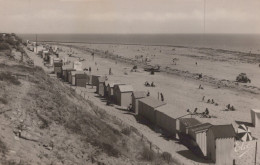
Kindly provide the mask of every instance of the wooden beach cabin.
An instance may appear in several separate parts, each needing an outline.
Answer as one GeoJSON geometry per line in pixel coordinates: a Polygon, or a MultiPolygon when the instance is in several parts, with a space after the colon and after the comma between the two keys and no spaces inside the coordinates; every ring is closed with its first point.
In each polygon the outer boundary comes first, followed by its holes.
{"type": "Polygon", "coordinates": [[[63,75],[63,79],[65,82],[69,82],[69,77],[68,79],[69,73],[69,72],[74,71],[76,71],[71,67],[67,67],[63,69],[63,73],[62,77],[63,75]]]}
{"type": "Polygon", "coordinates": [[[251,117],[253,126],[257,128],[259,127],[260,129],[260,110],[255,109],[251,109],[251,117]]]}
{"type": "Polygon", "coordinates": [[[83,73],[76,73],[75,76],[75,86],[84,87],[86,87],[87,83],[87,76],[84,72],[80,71],[83,73]]]}
{"type": "Polygon", "coordinates": [[[61,78],[62,74],[62,62],[54,62],[54,72],[57,76],[57,77],[61,78]]]}
{"type": "Polygon", "coordinates": [[[235,131],[232,125],[232,124],[228,125],[213,125],[212,128],[211,126],[207,132],[207,148],[208,158],[213,161],[218,165],[233,165],[233,158],[232,156],[234,151],[235,139],[235,131]]]}
{"type": "MultiPolygon", "coordinates": [[[[82,79],[84,77],[86,83],[86,75],[84,71],[71,71],[71,75],[70,73],[71,78],[70,78],[71,80],[71,84],[75,86],[76,86],[76,75],[78,75],[78,79],[82,79]]],[[[86,85],[85,83],[85,85],[84,88],[86,85]]]]}
{"type": "Polygon", "coordinates": [[[132,103],[132,97],[133,87],[130,85],[114,85],[114,91],[115,99],[115,103],[120,106],[127,107],[132,103]]]}
{"type": "Polygon", "coordinates": [[[132,94],[132,109],[134,113],[138,114],[138,100],[143,98],[147,97],[147,95],[145,91],[134,91],[132,94]]]}
{"type": "Polygon", "coordinates": [[[101,77],[101,75],[92,75],[92,78],[91,85],[96,86],[98,85],[98,77],[101,77]]]}
{"type": "Polygon", "coordinates": [[[108,99],[113,102],[115,102],[114,91],[114,86],[117,85],[126,85],[123,83],[116,82],[112,83],[114,82],[109,82],[107,86],[108,95],[108,99]]]}
{"type": "Polygon", "coordinates": [[[144,97],[146,98],[139,99],[138,104],[138,115],[146,119],[152,123],[155,124],[156,122],[155,109],[166,104],[166,103],[159,100],[153,97],[144,97]]]}
{"type": "Polygon", "coordinates": [[[180,117],[185,115],[185,113],[186,112],[174,109],[173,110],[173,105],[168,104],[161,106],[160,106],[156,108],[155,109],[156,122],[155,122],[157,126],[161,128],[167,132],[170,136],[176,137],[176,132],[177,134],[176,127],[176,120],[180,117]]]}
{"type": "Polygon", "coordinates": [[[105,81],[104,85],[105,83],[104,95],[107,99],[108,97],[108,84],[112,82],[108,81],[105,81]]]}
{"type": "Polygon", "coordinates": [[[67,70],[67,81],[68,79],[67,83],[68,81],[71,85],[72,82],[72,79],[71,72],[76,71],[75,69],[70,69],[72,70],[67,70]]]}
{"type": "Polygon", "coordinates": [[[98,84],[96,89],[96,93],[103,97],[105,96],[105,84],[106,78],[102,76],[103,77],[98,77],[98,83],[96,84],[98,84]]]}
{"type": "Polygon", "coordinates": [[[200,151],[201,152],[203,157],[207,157],[208,156],[207,149],[207,132],[212,125],[213,124],[208,123],[204,123],[202,124],[201,124],[189,127],[188,129],[188,133],[196,142],[199,147],[200,151]]]}

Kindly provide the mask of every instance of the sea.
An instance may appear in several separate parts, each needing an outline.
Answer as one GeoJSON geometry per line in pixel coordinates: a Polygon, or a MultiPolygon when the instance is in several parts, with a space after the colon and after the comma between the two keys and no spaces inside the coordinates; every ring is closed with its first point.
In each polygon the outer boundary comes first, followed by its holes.
{"type": "MultiPolygon", "coordinates": [[[[123,44],[146,45],[174,46],[194,47],[201,48],[207,48],[227,50],[235,51],[248,52],[260,54],[260,34],[37,34],[37,41],[59,42],[76,43],[101,44],[123,44]]],[[[25,40],[36,41],[36,34],[17,34],[25,40]]]]}

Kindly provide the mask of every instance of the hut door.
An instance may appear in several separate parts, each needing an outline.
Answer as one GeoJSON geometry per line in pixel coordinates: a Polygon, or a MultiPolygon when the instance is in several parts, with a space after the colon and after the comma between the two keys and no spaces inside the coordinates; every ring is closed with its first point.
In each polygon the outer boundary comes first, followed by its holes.
{"type": "Polygon", "coordinates": [[[176,122],[176,131],[180,131],[180,120],[177,119],[176,122]]]}

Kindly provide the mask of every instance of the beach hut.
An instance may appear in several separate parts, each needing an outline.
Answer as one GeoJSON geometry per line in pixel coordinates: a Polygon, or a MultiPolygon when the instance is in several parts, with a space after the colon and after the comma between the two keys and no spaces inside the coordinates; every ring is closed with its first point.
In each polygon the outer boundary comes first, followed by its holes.
{"type": "Polygon", "coordinates": [[[108,99],[113,102],[115,102],[114,91],[114,86],[117,85],[126,85],[124,83],[120,83],[116,82],[115,83],[111,82],[109,82],[107,86],[108,95],[108,99]]]}
{"type": "Polygon", "coordinates": [[[108,97],[108,84],[112,82],[108,81],[105,81],[105,84],[104,95],[107,99],[108,97]]]}
{"type": "Polygon", "coordinates": [[[57,77],[61,78],[62,74],[62,62],[54,62],[54,72],[57,76],[57,77]]]}
{"type": "Polygon", "coordinates": [[[132,94],[132,109],[134,113],[138,114],[138,101],[139,99],[147,97],[146,92],[144,91],[134,91],[132,94]]]}
{"type": "Polygon", "coordinates": [[[173,109],[173,105],[167,104],[166,105],[160,106],[156,108],[155,109],[156,122],[155,122],[157,126],[161,128],[167,132],[170,136],[174,136],[175,137],[177,132],[176,129],[176,120],[180,117],[185,115],[186,113],[186,112],[178,110],[173,109]]]}
{"type": "Polygon", "coordinates": [[[146,98],[139,99],[138,102],[138,115],[143,117],[149,121],[154,124],[156,123],[155,116],[155,109],[166,104],[166,103],[159,100],[155,98],[151,97],[144,97],[146,98]]]}
{"type": "Polygon", "coordinates": [[[75,71],[75,69],[69,67],[63,70],[63,74],[62,77],[63,75],[63,79],[65,82],[69,82],[69,75],[71,71],[75,71]]]}
{"type": "Polygon", "coordinates": [[[97,86],[96,93],[103,97],[105,96],[105,84],[106,78],[102,76],[103,77],[98,77],[98,82],[97,83],[98,85],[97,86]]]}
{"type": "Polygon", "coordinates": [[[73,69],[75,69],[77,71],[82,71],[82,63],[78,61],[74,61],[73,64],[73,69]]]}
{"type": "Polygon", "coordinates": [[[115,103],[120,106],[127,107],[132,103],[132,97],[133,87],[130,85],[114,85],[114,91],[115,99],[115,103]]]}
{"type": "Polygon", "coordinates": [[[86,87],[87,81],[87,75],[84,73],[76,73],[75,76],[75,85],[81,87],[86,87]]]}
{"type": "Polygon", "coordinates": [[[91,83],[93,86],[97,86],[98,84],[98,77],[101,77],[101,75],[92,75],[92,79],[91,83]]]}
{"type": "Polygon", "coordinates": [[[207,157],[208,156],[207,151],[207,132],[212,125],[213,124],[207,123],[202,123],[204,124],[199,124],[194,126],[188,127],[188,135],[190,135],[196,142],[200,149],[202,154],[203,154],[204,157],[207,157]]]}
{"type": "Polygon", "coordinates": [[[232,125],[232,124],[228,125],[215,125],[211,126],[207,132],[207,148],[208,158],[215,162],[218,165],[232,165],[233,163],[233,158],[232,156],[234,151],[235,139],[235,131],[232,125]]]}
{"type": "Polygon", "coordinates": [[[260,127],[260,110],[255,109],[251,109],[251,117],[253,126],[257,128],[258,127],[260,127]]]}
{"type": "MultiPolygon", "coordinates": [[[[85,81],[85,83],[83,86],[85,87],[86,85],[86,75],[84,71],[71,71],[70,75],[71,79],[70,77],[71,83],[72,85],[76,86],[76,75],[78,75],[77,78],[80,79],[85,79],[85,81]]],[[[84,80],[80,80],[78,81],[83,81],[83,82],[79,83],[81,84],[84,83],[84,82],[84,81],[84,80]]]]}

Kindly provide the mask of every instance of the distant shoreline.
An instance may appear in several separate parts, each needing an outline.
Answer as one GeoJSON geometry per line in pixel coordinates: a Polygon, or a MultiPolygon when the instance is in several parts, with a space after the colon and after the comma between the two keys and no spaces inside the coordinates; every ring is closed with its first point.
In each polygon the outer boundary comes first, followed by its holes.
{"type": "MultiPolygon", "coordinates": [[[[136,44],[120,43],[97,43],[81,42],[74,42],[54,41],[37,41],[39,42],[48,43],[67,44],[88,44],[105,45],[128,45],[145,46],[159,46],[166,47],[183,48],[190,48],[195,49],[208,50],[223,51],[229,53],[237,53],[250,54],[249,52],[232,50],[224,49],[220,49],[209,47],[197,47],[189,46],[173,45],[168,45],[146,44],[136,44]]],[[[260,53],[251,53],[252,56],[259,55],[260,55],[260,53]]]]}

